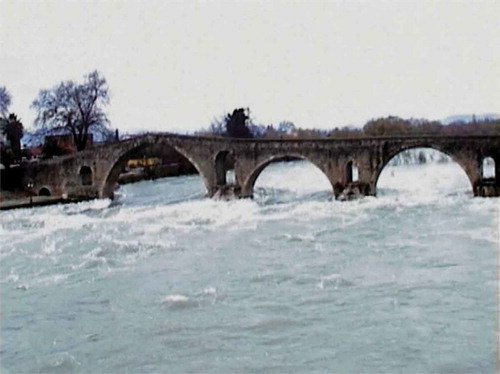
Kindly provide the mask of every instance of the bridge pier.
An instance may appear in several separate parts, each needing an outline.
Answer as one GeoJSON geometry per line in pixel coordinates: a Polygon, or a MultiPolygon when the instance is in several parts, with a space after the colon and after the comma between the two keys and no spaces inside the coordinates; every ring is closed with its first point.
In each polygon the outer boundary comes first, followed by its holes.
{"type": "Polygon", "coordinates": [[[335,184],[334,189],[334,195],[335,199],[343,201],[349,200],[353,200],[365,196],[369,196],[373,195],[371,192],[371,188],[369,183],[357,181],[344,184],[339,182],[335,184]]]}
{"type": "Polygon", "coordinates": [[[473,185],[474,196],[483,197],[500,197],[500,148],[493,148],[495,149],[490,149],[486,152],[478,155],[476,164],[478,179],[473,185]],[[486,158],[493,162],[493,173],[487,176],[484,169],[486,158]]]}
{"type": "Polygon", "coordinates": [[[221,199],[225,199],[240,198],[241,196],[241,189],[238,185],[232,184],[228,184],[224,185],[220,185],[216,186],[215,191],[210,197],[221,199]]]}
{"type": "Polygon", "coordinates": [[[500,186],[494,178],[483,179],[483,180],[476,183],[473,188],[474,196],[481,197],[500,197],[500,186]]]}

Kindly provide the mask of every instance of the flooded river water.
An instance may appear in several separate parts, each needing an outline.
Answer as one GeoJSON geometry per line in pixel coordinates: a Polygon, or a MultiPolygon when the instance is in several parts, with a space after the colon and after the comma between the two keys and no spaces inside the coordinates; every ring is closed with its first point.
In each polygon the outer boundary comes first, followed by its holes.
{"type": "Polygon", "coordinates": [[[388,166],[381,175],[378,196],[347,202],[331,201],[331,187],[322,173],[304,161],[270,165],[257,180],[255,199],[219,201],[206,198],[198,175],[142,182],[122,187],[118,201],[100,200],[76,204],[1,212],[1,372],[6,373],[327,373],[493,373],[497,371],[498,299],[499,199],[472,198],[466,174],[454,163],[396,166],[388,166]]]}

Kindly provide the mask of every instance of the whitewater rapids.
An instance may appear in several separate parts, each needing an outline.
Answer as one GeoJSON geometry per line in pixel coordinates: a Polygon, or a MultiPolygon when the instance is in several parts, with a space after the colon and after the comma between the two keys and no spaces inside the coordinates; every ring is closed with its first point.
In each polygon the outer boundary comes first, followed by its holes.
{"type": "Polygon", "coordinates": [[[270,165],[258,179],[254,199],[221,201],[206,198],[198,175],[142,182],[120,188],[118,201],[100,200],[76,204],[1,212],[1,371],[7,373],[250,373],[331,372],[354,373],[435,373],[439,372],[494,373],[497,368],[497,302],[500,199],[473,198],[464,172],[454,163],[388,166],[380,176],[378,196],[343,203],[331,199],[331,187],[320,171],[304,161],[270,165]]]}

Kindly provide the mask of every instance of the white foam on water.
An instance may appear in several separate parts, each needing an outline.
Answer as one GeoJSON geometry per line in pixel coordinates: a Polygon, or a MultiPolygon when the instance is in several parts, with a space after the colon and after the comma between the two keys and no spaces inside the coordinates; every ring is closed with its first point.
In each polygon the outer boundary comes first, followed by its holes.
{"type": "Polygon", "coordinates": [[[258,202],[247,199],[243,200],[221,201],[210,199],[203,199],[150,207],[124,207],[116,214],[107,218],[107,222],[116,224],[123,223],[134,225],[135,234],[145,237],[149,235],[161,234],[168,229],[185,233],[202,228],[208,230],[216,230],[224,227],[230,230],[237,230],[241,227],[255,228],[259,222],[287,219],[303,221],[333,217],[340,220],[344,226],[354,225],[364,220],[370,219],[371,210],[384,206],[406,207],[434,203],[451,204],[454,200],[442,195],[445,193],[436,182],[444,178],[442,173],[443,165],[448,169],[447,164],[417,166],[424,169],[423,175],[414,172],[418,169],[411,166],[393,167],[401,178],[391,175],[389,166],[389,178],[384,178],[384,170],[379,181],[379,188],[396,187],[397,194],[382,195],[378,198],[367,198],[349,202],[300,200],[301,195],[307,195],[311,190],[321,191],[325,188],[332,189],[325,177],[317,168],[306,162],[291,163],[276,165],[285,169],[284,173],[272,169],[273,164],[266,171],[270,168],[267,178],[265,172],[260,176],[261,184],[271,186],[266,188],[288,187],[291,179],[295,182],[299,179],[299,183],[292,186],[299,200],[271,206],[261,206],[258,202]],[[296,178],[297,173],[312,174],[306,178],[296,178]],[[438,190],[432,190],[437,184],[438,190]]]}
{"type": "Polygon", "coordinates": [[[180,294],[171,294],[173,295],[164,296],[166,297],[162,298],[160,302],[163,303],[185,303],[189,301],[189,299],[187,296],[180,294]]]}
{"type": "Polygon", "coordinates": [[[325,289],[326,286],[333,287],[334,291],[335,290],[339,289],[339,287],[349,287],[354,285],[354,283],[346,279],[341,274],[337,273],[334,273],[329,275],[321,277],[319,282],[316,285],[317,288],[321,290],[325,289]]]}
{"type": "MultiPolygon", "coordinates": [[[[202,227],[211,230],[223,227],[234,229],[241,225],[253,227],[260,221],[277,220],[288,218],[305,221],[330,217],[340,217],[346,225],[355,224],[369,217],[369,210],[381,206],[413,206],[417,204],[448,203],[453,200],[445,195],[450,192],[450,182],[452,190],[465,191],[470,188],[468,180],[458,165],[452,163],[411,166],[388,166],[381,174],[378,185],[380,193],[377,199],[367,198],[349,202],[325,201],[294,201],[269,207],[261,206],[257,202],[250,200],[219,201],[210,199],[204,199],[188,201],[166,205],[141,207],[116,207],[116,214],[104,217],[97,215],[91,216],[84,214],[90,210],[98,212],[110,207],[110,200],[98,200],[76,204],[72,204],[61,211],[61,206],[41,208],[32,220],[33,229],[29,230],[31,235],[26,235],[26,229],[8,230],[2,229],[11,244],[21,243],[38,238],[44,238],[61,230],[78,230],[84,227],[127,225],[130,232],[143,237],[160,235],[167,229],[188,232],[202,227]]],[[[306,162],[293,162],[285,164],[270,165],[259,178],[260,185],[286,189],[292,182],[292,189],[301,196],[313,191],[331,190],[328,180],[316,167],[306,162]]],[[[57,250],[54,245],[44,247],[44,253],[49,254],[57,250]]]]}
{"type": "Polygon", "coordinates": [[[286,233],[285,232],[284,237],[287,239],[292,241],[309,242],[314,242],[316,239],[314,234],[296,234],[298,235],[286,233]]]}
{"type": "Polygon", "coordinates": [[[69,276],[69,274],[54,274],[54,275],[39,277],[34,280],[34,284],[37,285],[42,286],[46,286],[58,284],[63,282],[67,280],[69,276]]]}
{"type": "Polygon", "coordinates": [[[341,275],[338,273],[334,273],[326,276],[321,277],[321,280],[325,281],[326,279],[326,281],[330,280],[339,279],[341,278],[341,275]]]}
{"type": "Polygon", "coordinates": [[[477,241],[487,241],[499,245],[500,250],[499,234],[499,230],[498,226],[494,226],[493,222],[492,225],[488,227],[475,228],[462,233],[463,235],[472,240],[477,241]]]}
{"type": "Polygon", "coordinates": [[[58,354],[47,364],[40,367],[37,371],[40,373],[46,373],[55,374],[59,373],[63,374],[75,373],[79,371],[81,364],[75,357],[67,352],[63,352],[65,353],[58,354]]]}
{"type": "Polygon", "coordinates": [[[52,255],[55,253],[61,253],[61,249],[57,247],[56,239],[52,237],[46,237],[42,244],[42,253],[46,255],[52,255]]]}
{"type": "Polygon", "coordinates": [[[91,211],[99,211],[104,209],[109,208],[113,201],[109,199],[96,199],[92,200],[78,203],[69,204],[64,207],[64,211],[67,213],[73,214],[91,211]]]}
{"type": "Polygon", "coordinates": [[[316,287],[320,289],[324,289],[325,284],[325,280],[326,281],[338,280],[341,279],[341,275],[337,273],[334,273],[326,276],[322,276],[319,283],[317,283],[316,287]]]}
{"type": "Polygon", "coordinates": [[[11,268],[9,273],[2,282],[14,282],[14,283],[19,281],[19,275],[15,269],[13,268],[11,268]]]}
{"type": "Polygon", "coordinates": [[[36,214],[31,217],[27,214],[24,218],[30,221],[33,228],[25,230],[12,230],[5,235],[8,239],[8,244],[19,244],[34,240],[42,240],[50,235],[55,234],[61,230],[78,230],[88,225],[99,225],[103,223],[102,218],[98,216],[92,217],[81,213],[68,215],[62,210],[67,206],[58,205],[56,209],[53,205],[50,210],[49,207],[34,209],[40,209],[40,211],[34,210],[36,214]]]}
{"type": "Polygon", "coordinates": [[[203,294],[208,295],[214,295],[218,292],[217,291],[215,287],[208,287],[203,290],[203,294]]]}
{"type": "MultiPolygon", "coordinates": [[[[384,189],[396,191],[400,194],[404,194],[413,200],[425,203],[437,200],[452,193],[464,194],[472,189],[468,178],[463,170],[458,164],[453,163],[396,166],[387,166],[382,172],[378,180],[377,189],[384,195],[384,189]]],[[[390,195],[392,193],[388,192],[386,194],[390,195]]]]}
{"type": "Polygon", "coordinates": [[[229,226],[235,223],[248,221],[257,211],[257,205],[253,202],[249,200],[220,201],[206,198],[201,200],[187,201],[172,204],[149,207],[125,207],[116,215],[110,218],[109,221],[115,223],[120,222],[133,223],[137,225],[136,229],[141,230],[149,234],[160,233],[169,228],[179,231],[187,232],[198,229],[199,227],[216,228],[222,226],[229,226]]]}

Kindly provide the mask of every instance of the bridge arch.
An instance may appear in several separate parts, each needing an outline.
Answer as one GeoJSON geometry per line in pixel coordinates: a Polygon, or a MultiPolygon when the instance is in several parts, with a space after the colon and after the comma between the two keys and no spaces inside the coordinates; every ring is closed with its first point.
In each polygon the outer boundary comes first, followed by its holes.
{"type": "Polygon", "coordinates": [[[350,159],[346,162],[345,167],[345,179],[347,183],[357,182],[359,178],[359,173],[357,164],[354,160],[350,159]]]}
{"type": "Polygon", "coordinates": [[[92,170],[89,166],[85,165],[80,168],[79,174],[81,183],[84,186],[88,186],[93,184],[93,174],[92,170]]]}
{"type": "Polygon", "coordinates": [[[475,177],[470,171],[467,164],[461,159],[448,150],[438,146],[432,144],[425,143],[421,144],[401,147],[388,153],[383,162],[379,164],[373,176],[371,182],[372,188],[376,196],[378,182],[382,172],[389,163],[391,161],[398,155],[406,151],[421,148],[434,150],[444,154],[449,157],[450,157],[453,162],[460,166],[462,170],[467,177],[472,191],[474,190],[475,177]]]}
{"type": "Polygon", "coordinates": [[[51,193],[48,187],[43,187],[41,188],[40,188],[38,192],[38,196],[51,196],[51,193]]]}
{"type": "Polygon", "coordinates": [[[481,174],[482,178],[496,179],[497,175],[496,176],[496,171],[497,167],[498,167],[494,158],[490,156],[488,156],[483,158],[481,165],[481,174]]]}
{"type": "Polygon", "coordinates": [[[294,159],[306,161],[314,166],[322,172],[326,177],[330,183],[331,189],[333,194],[334,183],[326,171],[318,163],[303,155],[294,153],[288,153],[286,154],[274,155],[266,158],[258,163],[248,175],[245,180],[242,186],[242,197],[252,197],[254,189],[255,184],[259,176],[263,171],[266,167],[273,163],[294,159]]]}
{"type": "Polygon", "coordinates": [[[224,186],[230,183],[234,183],[234,181],[228,181],[227,175],[228,169],[228,164],[234,164],[234,156],[232,152],[227,150],[222,150],[217,153],[214,158],[216,178],[216,184],[219,186],[224,186]]]}
{"type": "Polygon", "coordinates": [[[123,150],[111,163],[111,165],[106,173],[99,195],[103,197],[113,198],[114,193],[118,180],[120,174],[127,162],[131,157],[132,155],[148,148],[159,142],[161,142],[167,146],[172,148],[189,161],[195,168],[202,179],[208,192],[211,188],[203,169],[197,160],[193,158],[190,154],[180,147],[168,141],[168,138],[162,139],[161,140],[148,138],[143,138],[138,142],[134,142],[128,147],[123,150]]]}

